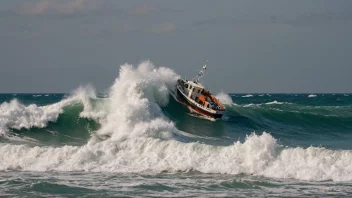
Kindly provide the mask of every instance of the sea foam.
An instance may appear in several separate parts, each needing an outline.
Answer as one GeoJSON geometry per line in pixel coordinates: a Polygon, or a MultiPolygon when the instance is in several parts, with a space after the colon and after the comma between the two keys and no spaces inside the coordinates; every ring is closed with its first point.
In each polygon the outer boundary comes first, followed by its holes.
{"type": "Polygon", "coordinates": [[[80,116],[96,120],[101,124],[100,128],[84,146],[65,146],[61,147],[18,145],[0,143],[0,170],[33,171],[80,171],[126,173],[159,173],[164,171],[173,172],[194,170],[206,173],[239,174],[249,174],[277,178],[290,178],[317,181],[327,180],[342,181],[352,181],[352,150],[332,150],[314,147],[304,148],[286,148],[280,145],[274,137],[268,133],[257,134],[253,133],[246,138],[244,142],[237,141],[228,146],[217,146],[193,142],[180,142],[174,134],[179,132],[174,123],[164,116],[160,107],[167,104],[169,96],[168,90],[174,86],[178,76],[171,69],[153,66],[150,62],[143,62],[137,68],[127,64],[121,66],[119,75],[109,93],[109,97],[96,104],[92,104],[90,98],[94,96],[94,92],[89,89],[79,89],[69,97],[56,104],[40,107],[33,105],[26,106],[15,100],[1,105],[1,126],[5,131],[10,128],[43,127],[50,121],[55,121],[58,115],[63,112],[63,107],[79,101],[85,107],[80,116]],[[11,112],[6,117],[6,111],[11,112]]]}
{"type": "Polygon", "coordinates": [[[232,105],[233,103],[232,99],[231,98],[228,94],[222,92],[216,95],[217,100],[218,98],[220,102],[226,105],[232,105]]]}
{"type": "Polygon", "coordinates": [[[78,102],[85,104],[86,109],[90,107],[88,100],[95,97],[94,91],[89,87],[80,87],[74,92],[72,96],[54,104],[43,106],[38,106],[35,104],[31,104],[27,106],[21,103],[16,99],[14,99],[9,102],[5,102],[0,105],[0,135],[7,135],[10,129],[15,129],[19,130],[24,128],[25,129],[29,129],[33,127],[42,128],[46,127],[49,122],[55,122],[60,114],[63,113],[63,107],[71,105],[78,102]]]}
{"type": "Polygon", "coordinates": [[[282,150],[273,137],[266,132],[261,135],[251,134],[243,143],[237,142],[230,146],[215,146],[197,143],[183,143],[172,139],[166,140],[139,137],[129,138],[123,141],[115,141],[109,140],[93,144],[88,144],[81,147],[67,146],[57,148],[53,147],[30,147],[22,145],[12,145],[6,144],[0,146],[0,170],[37,171],[78,171],[132,173],[159,173],[164,171],[173,172],[194,170],[206,173],[239,174],[249,174],[274,178],[291,178],[303,180],[318,181],[330,180],[337,181],[352,181],[351,151],[335,151],[322,148],[311,147],[306,149],[300,148],[287,148],[282,150]]]}

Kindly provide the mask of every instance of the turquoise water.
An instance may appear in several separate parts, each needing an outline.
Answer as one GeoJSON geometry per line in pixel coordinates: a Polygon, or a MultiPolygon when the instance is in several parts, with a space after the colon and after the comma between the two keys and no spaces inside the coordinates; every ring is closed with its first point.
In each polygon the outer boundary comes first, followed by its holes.
{"type": "Polygon", "coordinates": [[[178,77],[172,70],[142,65],[136,68],[127,65],[122,67],[119,76],[106,95],[95,94],[91,87],[82,87],[69,94],[0,94],[0,196],[13,197],[202,197],[349,197],[352,192],[352,94],[227,94],[221,93],[216,96],[225,104],[227,111],[221,120],[209,120],[190,114],[186,108],[171,97],[169,92],[178,77]]]}
{"type": "MultiPolygon", "coordinates": [[[[208,173],[190,168],[182,170],[142,171],[133,172],[76,170],[68,171],[56,170],[52,167],[41,171],[37,167],[26,169],[25,162],[18,161],[17,166],[9,166],[0,162],[1,171],[0,190],[4,196],[18,196],[22,197],[43,196],[73,197],[78,196],[96,197],[123,196],[207,196],[211,197],[220,196],[303,196],[336,197],[347,196],[352,192],[352,172],[345,172],[349,175],[345,181],[337,181],[342,178],[314,177],[308,179],[304,178],[280,178],[244,173],[228,174],[221,171],[208,173]]],[[[259,135],[266,131],[274,138],[281,147],[298,148],[306,149],[314,147],[325,148],[327,155],[323,157],[323,161],[334,157],[330,163],[340,160],[333,156],[333,151],[344,151],[349,153],[352,148],[351,144],[352,132],[352,96],[344,94],[318,94],[313,98],[309,98],[307,94],[253,94],[253,97],[243,97],[247,94],[230,94],[233,104],[226,106],[227,112],[222,120],[212,121],[191,116],[183,106],[171,98],[168,104],[161,109],[167,118],[172,121],[178,129],[193,136],[177,134],[177,141],[188,143],[197,142],[217,146],[228,146],[239,140],[243,143],[248,135],[254,132],[259,135]]],[[[31,148],[38,146],[46,148],[61,148],[65,145],[84,146],[95,132],[101,125],[92,119],[80,118],[79,114],[83,111],[83,104],[75,103],[68,106],[63,107],[63,111],[55,121],[50,122],[44,127],[32,127],[28,129],[11,129],[1,136],[1,150],[3,157],[11,153],[7,150],[12,145],[26,145],[31,148]]],[[[17,99],[20,104],[28,105],[49,106],[68,98],[68,94],[53,94],[37,96],[37,94],[0,94],[2,107],[7,103],[17,99]]],[[[37,162],[36,166],[40,166],[41,162],[37,162]]],[[[37,160],[43,160],[39,155],[37,160]]],[[[101,100],[96,98],[92,102],[101,100]]],[[[50,157],[44,158],[50,161],[50,157]]]]}

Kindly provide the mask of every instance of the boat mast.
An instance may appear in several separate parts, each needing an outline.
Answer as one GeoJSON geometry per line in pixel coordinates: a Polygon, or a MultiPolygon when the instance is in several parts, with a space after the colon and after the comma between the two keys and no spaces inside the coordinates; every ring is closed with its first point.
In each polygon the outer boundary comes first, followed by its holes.
{"type": "Polygon", "coordinates": [[[205,71],[207,66],[208,61],[206,61],[203,67],[202,68],[202,69],[198,74],[193,80],[194,83],[198,83],[204,74],[205,71]]]}

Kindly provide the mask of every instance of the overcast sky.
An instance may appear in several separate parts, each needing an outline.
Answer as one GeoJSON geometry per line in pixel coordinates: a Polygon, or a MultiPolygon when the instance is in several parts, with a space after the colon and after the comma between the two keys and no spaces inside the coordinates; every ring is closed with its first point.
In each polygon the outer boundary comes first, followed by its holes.
{"type": "Polygon", "coordinates": [[[144,60],[151,60],[155,65],[170,67],[179,74],[188,78],[195,76],[205,60],[210,61],[204,84],[214,92],[283,92],[352,92],[352,0],[233,0],[223,1],[187,0],[161,1],[133,0],[124,1],[106,0],[0,0],[0,92],[69,92],[81,85],[90,83],[99,91],[107,90],[118,75],[119,65],[126,63],[137,64],[144,60]]]}

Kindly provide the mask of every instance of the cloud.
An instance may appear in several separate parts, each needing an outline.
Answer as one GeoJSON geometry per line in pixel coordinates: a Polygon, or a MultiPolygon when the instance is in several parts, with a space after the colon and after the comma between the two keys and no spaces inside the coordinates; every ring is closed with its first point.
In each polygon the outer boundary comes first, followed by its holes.
{"type": "Polygon", "coordinates": [[[150,27],[152,28],[147,29],[147,32],[160,33],[168,33],[174,31],[176,27],[176,25],[172,23],[166,23],[158,25],[157,25],[150,27]]]}
{"type": "Polygon", "coordinates": [[[125,19],[132,16],[135,17],[145,17],[145,15],[151,15],[156,16],[168,14],[178,14],[183,11],[178,10],[171,8],[163,7],[159,7],[156,5],[148,3],[149,4],[144,3],[136,4],[130,7],[125,7],[118,1],[92,0],[33,0],[29,1],[25,0],[22,2],[6,8],[0,7],[0,18],[6,17],[21,16],[85,16],[93,14],[103,16],[117,16],[121,19],[125,19]]]}
{"type": "Polygon", "coordinates": [[[129,14],[132,15],[142,15],[150,13],[153,11],[157,10],[156,9],[155,7],[149,4],[144,4],[133,8],[128,11],[129,14]]]}
{"type": "Polygon", "coordinates": [[[92,31],[92,35],[97,36],[115,36],[121,34],[136,33],[140,33],[145,34],[143,33],[152,34],[166,34],[171,32],[175,30],[176,29],[176,25],[172,23],[162,23],[160,24],[132,24],[125,24],[120,26],[116,26],[112,28],[102,30],[92,31]]]}
{"type": "Polygon", "coordinates": [[[191,24],[192,27],[218,26],[231,28],[241,26],[266,25],[286,25],[294,27],[300,27],[320,25],[326,25],[340,23],[348,22],[352,21],[352,12],[323,12],[321,13],[314,13],[304,14],[296,16],[274,15],[255,16],[230,17],[218,17],[196,21],[191,24]]]}
{"type": "Polygon", "coordinates": [[[41,15],[54,14],[69,15],[82,11],[87,11],[94,10],[99,7],[98,1],[94,0],[42,0],[36,3],[27,3],[23,5],[18,9],[20,14],[31,15],[41,15]]]}
{"type": "Polygon", "coordinates": [[[133,16],[143,15],[152,14],[156,15],[167,14],[178,14],[185,11],[181,10],[172,8],[149,4],[141,4],[134,6],[126,10],[128,15],[133,16]]]}

